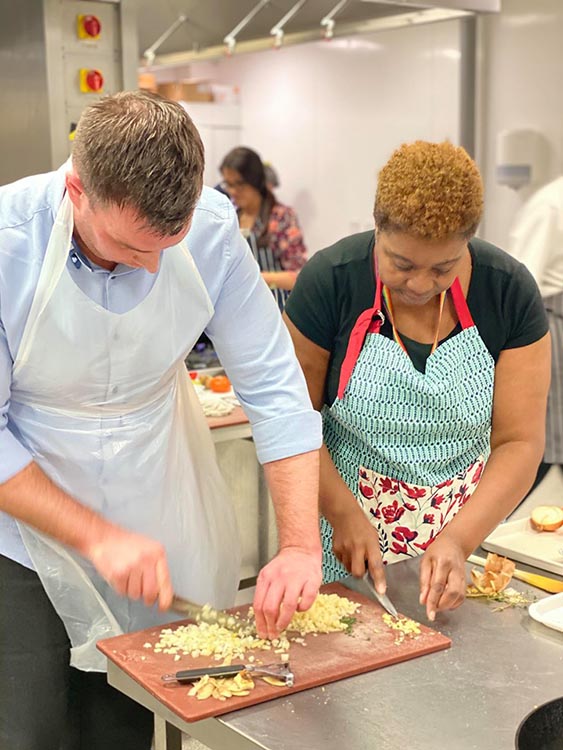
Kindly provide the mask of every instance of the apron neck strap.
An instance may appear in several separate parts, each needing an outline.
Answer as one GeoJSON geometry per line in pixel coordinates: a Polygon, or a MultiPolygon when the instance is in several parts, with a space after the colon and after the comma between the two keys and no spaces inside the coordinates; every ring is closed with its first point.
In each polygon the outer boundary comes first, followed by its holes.
{"type": "MultiPolygon", "coordinates": [[[[392,326],[394,339],[404,352],[408,354],[407,350],[395,325],[393,307],[390,293],[386,286],[383,286],[383,291],[382,291],[385,302],[385,306],[387,310],[389,319],[392,326]]],[[[446,296],[446,290],[444,290],[440,293],[439,300],[439,314],[435,334],[430,353],[432,354],[437,348],[440,328],[442,317],[446,296]]]]}
{"type": "Polygon", "coordinates": [[[460,325],[463,330],[474,326],[474,322],[467,304],[467,302],[458,277],[456,277],[449,290],[453,300],[454,306],[460,325]]]}
{"type": "MultiPolygon", "coordinates": [[[[385,321],[385,316],[382,310],[382,302],[383,286],[376,269],[376,288],[373,306],[363,311],[358,318],[350,335],[345,357],[341,367],[337,395],[339,399],[343,398],[345,390],[353,371],[368,333],[379,333],[382,325],[385,321]]],[[[474,323],[457,276],[448,291],[450,292],[456,313],[462,329],[471,328],[474,323]]],[[[442,312],[446,293],[444,292],[440,301],[440,317],[442,312]]],[[[435,341],[434,349],[437,345],[438,329],[435,341]]],[[[390,312],[391,324],[393,315],[391,308],[390,312]]],[[[404,348],[401,341],[400,345],[404,348]]]]}

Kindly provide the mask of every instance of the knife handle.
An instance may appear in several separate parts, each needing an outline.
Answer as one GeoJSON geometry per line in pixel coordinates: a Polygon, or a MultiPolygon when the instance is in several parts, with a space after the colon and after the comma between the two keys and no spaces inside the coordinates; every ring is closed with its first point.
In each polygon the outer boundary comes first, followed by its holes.
{"type": "Polygon", "coordinates": [[[247,666],[243,664],[235,664],[228,666],[204,667],[197,669],[178,671],[174,676],[178,682],[193,682],[207,675],[211,677],[232,677],[244,670],[247,666]]]}

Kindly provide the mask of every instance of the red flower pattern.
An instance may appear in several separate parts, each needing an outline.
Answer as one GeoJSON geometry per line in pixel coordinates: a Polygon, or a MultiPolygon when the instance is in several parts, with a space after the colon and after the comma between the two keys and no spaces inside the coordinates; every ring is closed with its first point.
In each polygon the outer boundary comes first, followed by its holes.
{"type": "Polygon", "coordinates": [[[374,496],[375,493],[373,488],[368,484],[360,482],[359,487],[361,493],[365,498],[370,499],[374,496]]]}
{"type": "Polygon", "coordinates": [[[405,526],[401,526],[392,531],[392,536],[400,541],[405,541],[410,542],[414,540],[418,536],[418,532],[410,529],[405,526]]]}
{"type": "Polygon", "coordinates": [[[476,485],[479,481],[481,477],[482,472],[484,468],[484,464],[483,463],[479,463],[471,479],[471,483],[476,485]]]}
{"type": "Polygon", "coordinates": [[[403,482],[400,482],[401,486],[405,491],[408,497],[412,499],[419,499],[424,497],[427,493],[427,488],[423,487],[410,486],[403,482]]]}
{"type": "Polygon", "coordinates": [[[399,490],[398,483],[393,481],[387,477],[380,477],[379,483],[381,490],[384,493],[396,494],[399,490]]]}
{"type": "Polygon", "coordinates": [[[478,459],[475,463],[452,479],[447,480],[434,486],[418,486],[381,475],[363,466],[359,470],[358,496],[361,500],[362,506],[368,517],[383,537],[389,536],[390,540],[388,551],[384,552],[384,563],[421,554],[426,550],[459,510],[471,497],[480,479],[484,466],[484,460],[478,459]],[[397,495],[391,503],[388,495],[397,495]]]}
{"type": "Polygon", "coordinates": [[[390,552],[391,552],[398,555],[403,554],[407,555],[408,553],[408,549],[406,544],[401,544],[394,540],[390,548],[390,552]]]}
{"type": "Polygon", "coordinates": [[[405,512],[405,507],[399,507],[398,501],[395,499],[391,505],[383,506],[381,510],[385,521],[388,524],[398,521],[405,512]]]}

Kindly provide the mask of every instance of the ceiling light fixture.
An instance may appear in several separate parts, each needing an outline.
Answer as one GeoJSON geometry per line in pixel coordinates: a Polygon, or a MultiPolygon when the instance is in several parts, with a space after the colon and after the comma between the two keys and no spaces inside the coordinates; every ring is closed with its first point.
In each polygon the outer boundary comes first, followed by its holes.
{"type": "Polygon", "coordinates": [[[320,25],[325,27],[324,38],[327,39],[332,39],[334,33],[334,29],[335,23],[334,18],[344,7],[350,0],[340,0],[326,16],[321,20],[320,25]]]}
{"type": "Polygon", "coordinates": [[[187,16],[182,14],[163,32],[154,43],[143,52],[143,57],[145,60],[148,67],[152,66],[155,60],[156,52],[161,46],[182,24],[188,20],[187,16]]]}
{"type": "Polygon", "coordinates": [[[299,0],[295,4],[275,26],[270,31],[270,35],[274,36],[274,47],[279,48],[283,43],[284,31],[284,27],[289,21],[305,4],[308,0],[299,0]]]}
{"type": "Polygon", "coordinates": [[[261,0],[239,23],[230,33],[225,36],[223,41],[226,46],[226,51],[228,55],[232,55],[236,46],[236,36],[243,30],[259,11],[269,4],[270,0],[261,0]]]}

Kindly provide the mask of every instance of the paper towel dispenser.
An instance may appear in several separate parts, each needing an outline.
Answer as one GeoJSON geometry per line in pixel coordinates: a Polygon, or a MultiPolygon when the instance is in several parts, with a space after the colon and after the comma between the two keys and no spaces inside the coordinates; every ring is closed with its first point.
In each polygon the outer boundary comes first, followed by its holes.
{"type": "Polygon", "coordinates": [[[497,135],[496,150],[496,182],[517,190],[525,186],[542,184],[546,179],[548,155],[548,144],[546,138],[539,132],[529,129],[521,129],[517,130],[503,130],[497,135]]]}

